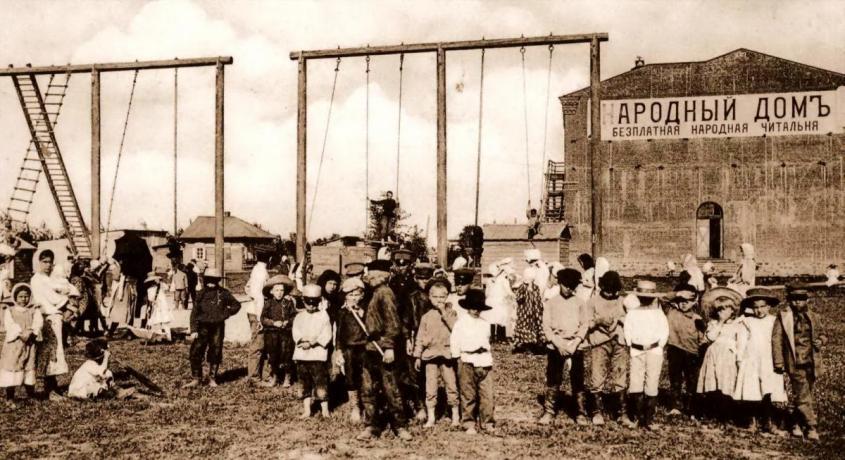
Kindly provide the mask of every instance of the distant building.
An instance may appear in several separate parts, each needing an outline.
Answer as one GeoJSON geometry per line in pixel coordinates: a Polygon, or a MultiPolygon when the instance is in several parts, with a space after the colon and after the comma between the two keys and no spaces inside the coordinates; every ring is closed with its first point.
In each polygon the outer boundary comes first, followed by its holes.
{"type": "MultiPolygon", "coordinates": [[[[262,249],[267,250],[272,248],[274,243],[279,237],[226,212],[224,216],[224,270],[228,272],[237,272],[249,270],[256,262],[256,251],[262,249]]],[[[198,216],[183,232],[179,238],[185,245],[183,256],[183,260],[187,261],[191,259],[204,260],[209,268],[215,267],[215,247],[214,243],[215,229],[215,218],[211,216],[198,216]]]]}
{"type": "Polygon", "coordinates": [[[566,221],[556,223],[543,223],[540,227],[540,233],[531,240],[528,239],[526,224],[487,224],[482,226],[484,237],[483,252],[481,258],[481,269],[485,274],[490,264],[508,257],[513,259],[513,266],[520,274],[527,265],[524,258],[525,250],[535,248],[540,250],[545,262],[561,261],[564,265],[569,265],[570,255],[570,241],[571,237],[566,221]]]}
{"type": "MultiPolygon", "coordinates": [[[[170,262],[167,256],[167,250],[157,249],[152,248],[162,245],[166,240],[168,232],[164,230],[138,229],[120,229],[101,233],[100,242],[103,256],[110,257],[114,254],[116,240],[129,233],[135,234],[146,242],[151,254],[153,258],[153,269],[160,271],[166,271],[170,266],[170,262]]],[[[72,255],[68,241],[65,237],[61,239],[41,241],[36,243],[37,249],[32,256],[34,257],[40,252],[46,249],[51,249],[54,253],[56,262],[65,261],[72,255]]]]}
{"type": "MultiPolygon", "coordinates": [[[[604,254],[615,268],[632,274],[665,270],[666,260],[679,261],[684,253],[695,254],[700,261],[711,260],[728,272],[739,257],[739,244],[746,242],[754,244],[761,274],[821,274],[829,263],[845,261],[845,177],[842,169],[845,150],[845,75],[746,49],[739,49],[706,61],[651,64],[639,60],[632,70],[602,81],[600,171],[595,176],[604,200],[602,218],[604,254]]],[[[573,254],[590,250],[591,213],[588,104],[590,87],[561,96],[564,125],[566,178],[574,183],[565,192],[565,217],[573,226],[573,254]]]]}
{"type": "Polygon", "coordinates": [[[376,258],[376,249],[360,238],[352,236],[338,237],[324,242],[320,245],[311,245],[311,254],[312,274],[318,276],[326,270],[334,270],[340,274],[344,274],[344,266],[349,263],[359,262],[360,263],[367,263],[376,258]]]}

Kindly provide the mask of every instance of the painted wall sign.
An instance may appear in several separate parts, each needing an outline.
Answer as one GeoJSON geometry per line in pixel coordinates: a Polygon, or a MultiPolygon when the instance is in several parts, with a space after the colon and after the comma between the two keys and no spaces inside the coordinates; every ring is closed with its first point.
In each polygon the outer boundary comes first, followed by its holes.
{"type": "Polygon", "coordinates": [[[845,85],[833,91],[681,97],[641,99],[605,100],[601,102],[602,140],[622,140],[733,137],[771,136],[840,133],[845,132],[845,85]]]}

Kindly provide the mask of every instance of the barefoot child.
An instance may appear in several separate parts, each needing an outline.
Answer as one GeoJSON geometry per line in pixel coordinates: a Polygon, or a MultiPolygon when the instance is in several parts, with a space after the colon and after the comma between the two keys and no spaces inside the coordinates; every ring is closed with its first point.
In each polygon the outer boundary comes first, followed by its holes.
{"type": "Polygon", "coordinates": [[[294,300],[289,294],[295,284],[287,275],[275,275],[266,282],[262,293],[267,299],[263,304],[260,320],[263,329],[258,333],[264,336],[261,342],[263,346],[263,351],[269,358],[271,376],[268,382],[259,383],[259,385],[269,387],[275,386],[279,379],[283,378],[282,386],[289,387],[293,363],[292,358],[293,348],[292,326],[297,313],[294,300]]]}
{"type": "Polygon", "coordinates": [[[328,352],[328,347],[332,337],[332,329],[328,313],[324,310],[320,310],[322,299],[321,289],[318,285],[310,284],[304,286],[302,292],[305,310],[299,312],[294,319],[292,333],[295,348],[293,358],[297,366],[297,374],[302,384],[303,413],[300,418],[307,418],[311,416],[311,408],[312,398],[320,402],[322,417],[328,417],[329,413],[327,395],[328,377],[326,364],[328,352]]]}
{"type": "Polygon", "coordinates": [[[40,310],[30,302],[31,298],[31,288],[26,283],[21,283],[14,286],[11,291],[14,304],[5,309],[3,322],[5,329],[5,337],[2,350],[0,354],[0,387],[5,388],[6,398],[10,407],[14,408],[13,401],[16,387],[23,385],[28,396],[34,394],[37,342],[41,341],[41,333],[43,325],[43,320],[40,310]]]}
{"type": "Polygon", "coordinates": [[[490,323],[480,318],[481,311],[489,310],[484,292],[477,289],[470,289],[465,298],[460,300],[460,306],[467,310],[467,314],[456,322],[450,337],[450,350],[453,357],[459,360],[459,373],[462,420],[468,434],[477,434],[476,424],[480,424],[484,429],[492,431],[494,427],[494,383],[492,371],[493,361],[490,343],[490,323]],[[477,421],[474,414],[477,408],[478,416],[477,421]]]}
{"type": "Polygon", "coordinates": [[[418,372],[425,366],[425,397],[427,418],[426,427],[433,427],[435,422],[435,410],[437,402],[438,386],[438,379],[442,378],[446,390],[447,402],[451,409],[452,426],[458,426],[460,422],[459,417],[458,396],[455,371],[455,365],[450,348],[450,335],[457,319],[457,313],[446,300],[450,290],[450,284],[447,279],[433,278],[427,285],[428,296],[432,306],[422,317],[413,353],[416,359],[414,366],[418,372]]]}
{"type": "Polygon", "coordinates": [[[107,349],[107,345],[105,341],[97,339],[87,343],[85,353],[87,359],[74,374],[68,389],[68,396],[77,399],[94,399],[109,392],[113,386],[113,376],[112,372],[108,370],[108,362],[110,353],[107,349]]]}

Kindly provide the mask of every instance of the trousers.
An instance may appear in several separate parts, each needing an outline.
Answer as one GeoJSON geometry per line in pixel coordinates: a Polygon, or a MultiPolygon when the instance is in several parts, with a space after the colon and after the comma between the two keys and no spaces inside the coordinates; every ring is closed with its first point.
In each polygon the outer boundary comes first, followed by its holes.
{"type": "Polygon", "coordinates": [[[264,351],[265,347],[264,340],[264,336],[261,332],[260,320],[254,315],[248,314],[248,318],[250,325],[252,336],[248,349],[247,374],[247,378],[260,378],[261,376],[263,365],[266,355],[264,351]]]}
{"type": "Polygon", "coordinates": [[[382,356],[377,352],[367,350],[363,357],[363,364],[361,386],[361,398],[363,405],[366,419],[371,426],[375,427],[379,423],[375,414],[380,394],[386,401],[386,411],[391,423],[395,429],[404,428],[408,424],[401,395],[399,388],[396,368],[397,360],[389,364],[383,362],[382,356]]]}
{"type": "Polygon", "coordinates": [[[793,405],[793,415],[799,422],[803,420],[807,427],[815,428],[817,424],[817,416],[815,410],[815,404],[813,395],[813,391],[815,380],[815,374],[812,367],[796,367],[789,375],[794,398],[793,405]]]}
{"type": "Polygon", "coordinates": [[[204,358],[211,365],[219,365],[222,361],[225,322],[218,323],[200,323],[196,332],[198,335],[191,345],[189,354],[191,366],[192,376],[196,378],[202,377],[202,370],[204,358]]]}
{"type": "Polygon", "coordinates": [[[301,396],[303,399],[313,397],[317,401],[326,401],[328,394],[328,373],[325,361],[296,361],[297,370],[297,374],[302,386],[301,396]]]}
{"type": "MultiPolygon", "coordinates": [[[[567,357],[563,357],[557,350],[549,350],[547,356],[546,379],[546,384],[547,388],[559,390],[563,380],[563,375],[565,363],[567,357]]],[[[576,395],[584,392],[585,388],[584,381],[584,356],[583,351],[578,351],[570,356],[571,360],[571,366],[569,371],[569,375],[572,394],[576,395]]]]}
{"type": "Polygon", "coordinates": [[[696,394],[698,377],[701,361],[698,354],[689,352],[677,347],[669,345],[666,349],[666,358],[668,362],[668,371],[670,384],[671,406],[674,409],[683,409],[682,404],[682,394],[686,394],[689,397],[696,394]]]}
{"type": "Polygon", "coordinates": [[[461,400],[462,424],[471,425],[475,423],[475,414],[477,411],[477,421],[483,425],[494,423],[494,381],[491,367],[474,367],[471,363],[459,362],[459,377],[461,400]]]}
{"type": "Polygon", "coordinates": [[[657,396],[663,359],[662,349],[659,353],[649,351],[632,356],[630,360],[630,381],[628,391],[630,393],[644,393],[648,396],[657,396]]]}
{"type": "Polygon", "coordinates": [[[611,340],[590,349],[590,377],[587,384],[587,389],[592,393],[604,392],[613,393],[624,391],[627,386],[627,372],[629,357],[629,353],[625,345],[620,343],[616,340],[611,340]]]}
{"type": "Polygon", "coordinates": [[[458,391],[457,386],[455,364],[454,360],[449,360],[442,358],[433,360],[424,362],[425,368],[425,399],[426,407],[431,408],[435,408],[437,403],[438,390],[439,386],[439,379],[443,380],[447,398],[447,404],[452,407],[458,406],[458,391]]]}

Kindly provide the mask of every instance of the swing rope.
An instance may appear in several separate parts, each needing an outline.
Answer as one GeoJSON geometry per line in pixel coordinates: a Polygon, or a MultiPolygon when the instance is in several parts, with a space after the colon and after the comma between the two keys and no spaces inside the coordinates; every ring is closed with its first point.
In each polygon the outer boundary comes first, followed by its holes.
{"type": "Polygon", "coordinates": [[[401,53],[399,57],[399,83],[397,129],[396,161],[396,185],[395,189],[396,197],[396,201],[399,201],[400,166],[401,138],[402,105],[403,81],[404,53],[401,53]]]}
{"type": "Polygon", "coordinates": [[[124,124],[118,151],[117,158],[109,203],[108,212],[106,223],[105,233],[107,236],[111,228],[110,226],[111,222],[113,205],[115,199],[115,195],[121,159],[122,157],[127,130],[136,87],[139,71],[137,68],[134,73],[124,124]]]}
{"type": "Polygon", "coordinates": [[[173,234],[175,238],[178,230],[178,176],[178,67],[174,69],[174,99],[173,116],[174,120],[173,137],[173,211],[173,234]]]}
{"type": "Polygon", "coordinates": [[[370,90],[370,57],[369,55],[365,57],[366,66],[365,73],[366,77],[365,94],[365,228],[365,235],[369,227],[370,202],[369,193],[369,102],[370,98],[369,94],[370,90]]]}
{"type": "MultiPolygon", "coordinates": [[[[547,150],[546,152],[547,144],[548,118],[550,99],[550,86],[552,69],[554,45],[548,45],[549,55],[547,73],[546,98],[546,102],[544,114],[544,123],[542,149],[542,159],[541,168],[545,168],[547,159],[547,150]]],[[[543,204],[543,200],[541,197],[540,204],[540,209],[541,217],[544,217],[545,212],[543,204]]]]}
{"type": "Polygon", "coordinates": [[[318,193],[321,174],[327,142],[335,93],[339,72],[339,67],[341,59],[337,58],[330,99],[324,131],[317,175],[315,186],[314,195],[312,199],[311,207],[308,220],[307,233],[310,233],[311,225],[315,208],[318,193]]]}
{"type": "Polygon", "coordinates": [[[526,71],[525,64],[525,55],[526,49],[523,45],[520,49],[521,56],[522,76],[523,100],[524,129],[525,139],[525,153],[526,177],[528,197],[528,203],[530,208],[531,196],[530,171],[529,158],[529,141],[527,101],[526,71]]]}
{"type": "Polygon", "coordinates": [[[482,143],[483,109],[484,70],[485,56],[485,49],[481,48],[480,65],[480,81],[479,98],[478,121],[477,153],[476,176],[475,211],[474,225],[478,226],[480,191],[480,171],[481,165],[482,143]]]}

